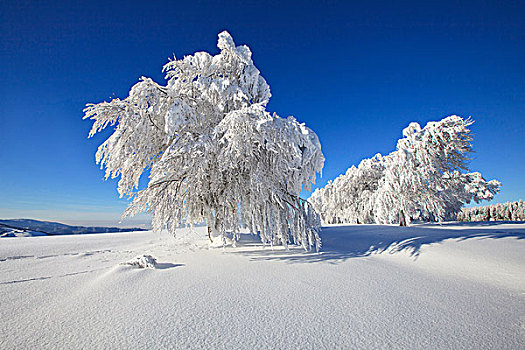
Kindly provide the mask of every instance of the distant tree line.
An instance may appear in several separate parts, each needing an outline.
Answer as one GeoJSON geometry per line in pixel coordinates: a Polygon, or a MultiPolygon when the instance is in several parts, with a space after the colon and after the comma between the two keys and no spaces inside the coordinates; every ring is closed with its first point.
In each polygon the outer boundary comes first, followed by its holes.
{"type": "Polygon", "coordinates": [[[458,213],[457,218],[458,221],[468,222],[483,221],[525,221],[525,205],[522,199],[518,201],[476,207],[464,208],[458,213]]]}

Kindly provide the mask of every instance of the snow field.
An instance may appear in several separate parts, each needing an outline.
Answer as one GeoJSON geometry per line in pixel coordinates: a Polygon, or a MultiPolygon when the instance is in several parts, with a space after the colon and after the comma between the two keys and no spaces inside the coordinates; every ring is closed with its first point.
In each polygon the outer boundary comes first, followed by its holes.
{"type": "Polygon", "coordinates": [[[236,248],[230,246],[210,248],[206,228],[196,228],[190,237],[173,238],[169,235],[144,232],[70,236],[11,238],[0,239],[0,296],[0,348],[88,348],[121,349],[125,348],[256,349],[352,349],[520,349],[525,342],[525,224],[492,224],[416,225],[408,227],[374,225],[330,226],[322,229],[323,249],[322,254],[306,253],[300,249],[264,248],[254,236],[243,235],[236,248]],[[140,269],[119,264],[141,254],[150,254],[157,258],[156,269],[140,269]]]}

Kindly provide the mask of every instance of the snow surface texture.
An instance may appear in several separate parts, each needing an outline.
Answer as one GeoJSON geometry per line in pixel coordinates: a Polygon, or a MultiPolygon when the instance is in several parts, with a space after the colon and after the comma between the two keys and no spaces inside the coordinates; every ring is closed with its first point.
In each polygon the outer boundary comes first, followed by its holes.
{"type": "Polygon", "coordinates": [[[164,233],[138,232],[97,235],[9,238],[0,239],[0,349],[29,348],[86,348],[123,349],[127,348],[254,349],[353,349],[522,349],[525,341],[525,224],[490,223],[429,224],[406,227],[373,225],[331,226],[322,228],[323,250],[320,254],[305,252],[301,249],[264,248],[255,236],[243,235],[236,248],[230,246],[211,248],[205,227],[197,228],[176,239],[164,233]],[[145,252],[158,258],[156,269],[137,269],[120,263],[145,252]]]}

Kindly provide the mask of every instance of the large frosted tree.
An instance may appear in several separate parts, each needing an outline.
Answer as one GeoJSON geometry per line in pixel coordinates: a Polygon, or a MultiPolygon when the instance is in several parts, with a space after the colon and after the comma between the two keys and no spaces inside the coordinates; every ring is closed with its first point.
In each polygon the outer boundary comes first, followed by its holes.
{"type": "Polygon", "coordinates": [[[95,159],[105,170],[105,178],[119,178],[118,191],[121,196],[131,196],[132,200],[124,215],[131,216],[141,212],[153,213],[153,226],[155,230],[167,229],[172,232],[182,224],[206,222],[213,236],[224,236],[230,231],[236,241],[240,228],[247,228],[253,233],[258,233],[265,244],[298,244],[307,249],[320,247],[318,215],[308,203],[298,196],[302,188],[309,189],[322,169],[324,160],[316,133],[292,117],[284,119],[267,111],[266,106],[271,96],[269,86],[253,63],[251,50],[245,45],[236,46],[230,34],[225,31],[219,34],[217,55],[201,52],[168,62],[162,70],[166,73],[167,85],[161,85],[148,78],[142,78],[132,87],[128,97],[90,105],[85,108],[85,117],[94,120],[90,137],[109,125],[115,125],[115,132],[99,147],[95,159]],[[147,188],[139,189],[139,178],[148,169],[150,173],[147,188]]]}
{"type": "Polygon", "coordinates": [[[319,212],[324,222],[331,223],[398,223],[405,225],[414,219],[429,221],[439,221],[454,219],[463,205],[472,201],[491,200],[499,190],[500,184],[497,180],[486,181],[479,172],[465,173],[468,169],[469,154],[472,150],[472,140],[469,127],[473,121],[457,116],[450,116],[436,122],[430,122],[422,129],[418,123],[412,123],[403,130],[403,137],[397,142],[397,150],[385,156],[377,155],[370,159],[364,159],[357,168],[353,167],[321,189],[317,189],[309,199],[319,212]]]}

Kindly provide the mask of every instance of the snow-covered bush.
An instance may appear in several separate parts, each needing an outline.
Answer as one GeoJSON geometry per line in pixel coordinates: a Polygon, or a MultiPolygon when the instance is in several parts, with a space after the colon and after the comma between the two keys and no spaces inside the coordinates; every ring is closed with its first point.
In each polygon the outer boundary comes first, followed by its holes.
{"type": "Polygon", "coordinates": [[[145,255],[140,255],[126,262],[122,263],[122,265],[128,265],[135,266],[139,268],[155,268],[157,264],[156,258],[150,255],[144,254],[145,255]]]}
{"type": "Polygon", "coordinates": [[[324,160],[316,133],[292,117],[284,119],[265,110],[271,95],[269,86],[253,63],[251,50],[245,45],[236,46],[230,34],[225,31],[219,34],[218,46],[220,53],[214,56],[204,52],[198,52],[178,60],[172,60],[164,66],[167,82],[166,87],[144,77],[132,87],[128,97],[123,100],[116,98],[108,102],[87,105],[84,118],[94,119],[90,137],[109,125],[116,125],[115,131],[98,149],[96,160],[106,171],[106,179],[119,177],[118,190],[121,196],[128,195],[134,197],[124,215],[131,216],[143,211],[153,213],[153,226],[156,231],[165,228],[172,232],[183,223],[194,223],[206,221],[214,236],[223,236],[228,232],[237,233],[243,226],[259,234],[264,244],[301,244],[306,250],[320,245],[318,215],[308,203],[298,196],[302,188],[309,189],[322,169],[324,160]],[[150,170],[149,182],[146,188],[138,190],[139,178],[146,170],[150,170]]]}
{"type": "Polygon", "coordinates": [[[418,123],[412,123],[403,130],[403,138],[398,141],[397,150],[385,156],[378,154],[372,158],[363,160],[357,168],[351,167],[347,172],[313,193],[309,200],[320,214],[323,221],[327,223],[399,223],[403,225],[415,219],[427,221],[441,221],[447,219],[454,219],[462,206],[471,201],[491,200],[499,190],[500,184],[497,180],[487,181],[478,173],[462,173],[468,170],[468,155],[472,149],[469,127],[473,121],[456,116],[450,116],[437,122],[430,122],[422,129],[418,123]]]}

